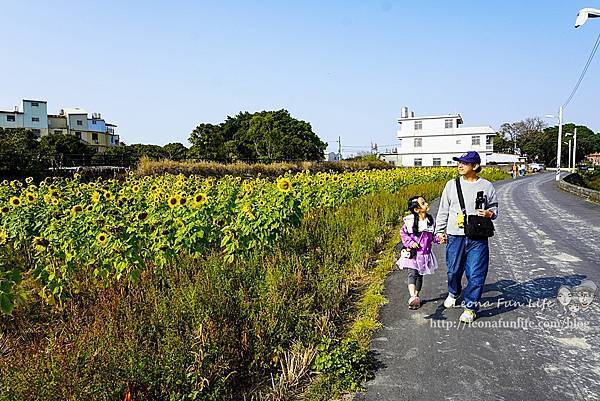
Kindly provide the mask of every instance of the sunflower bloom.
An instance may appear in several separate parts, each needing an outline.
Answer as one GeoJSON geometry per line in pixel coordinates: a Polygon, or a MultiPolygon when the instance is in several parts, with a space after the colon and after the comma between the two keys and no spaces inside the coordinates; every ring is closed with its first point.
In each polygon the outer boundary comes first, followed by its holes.
{"type": "Polygon", "coordinates": [[[282,178],[277,181],[277,188],[281,191],[285,193],[289,192],[292,188],[292,184],[290,180],[286,178],[282,178]]]}
{"type": "Polygon", "coordinates": [[[14,207],[18,207],[21,206],[21,202],[20,198],[16,197],[12,197],[10,200],[10,205],[14,207]]]}
{"type": "Polygon", "coordinates": [[[83,211],[83,206],[81,205],[76,205],[72,207],[70,213],[71,211],[71,215],[74,217],[79,213],[83,211]]]}
{"type": "Polygon", "coordinates": [[[179,204],[179,200],[177,196],[171,196],[168,200],[168,204],[170,208],[173,208],[179,204]]]}
{"type": "Polygon", "coordinates": [[[208,196],[204,193],[197,193],[193,198],[194,204],[197,205],[201,205],[205,204],[208,200],[208,196]]]}
{"type": "Polygon", "coordinates": [[[102,245],[105,245],[108,241],[109,236],[107,233],[101,232],[103,233],[99,233],[96,238],[98,242],[102,245]]]}
{"type": "Polygon", "coordinates": [[[33,193],[27,192],[29,193],[26,193],[25,197],[27,201],[27,202],[31,203],[35,202],[36,198],[36,197],[33,193]]]}
{"type": "Polygon", "coordinates": [[[32,244],[37,251],[42,252],[46,250],[49,245],[49,241],[47,239],[40,237],[34,237],[32,244]]]}

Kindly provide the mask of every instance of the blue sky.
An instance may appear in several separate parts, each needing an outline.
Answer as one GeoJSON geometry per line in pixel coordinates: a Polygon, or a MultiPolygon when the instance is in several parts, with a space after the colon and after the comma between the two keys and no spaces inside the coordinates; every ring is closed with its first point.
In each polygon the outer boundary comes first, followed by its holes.
{"type": "MultiPolygon", "coordinates": [[[[22,98],[41,98],[49,101],[49,111],[55,113],[62,107],[83,107],[89,112],[101,112],[105,118],[118,125],[122,140],[128,143],[150,143],[187,142],[188,135],[199,122],[219,122],[241,110],[254,111],[286,108],[297,118],[308,120],[322,140],[335,141],[341,135],[343,145],[367,147],[372,140],[382,145],[395,143],[396,121],[402,106],[410,106],[419,116],[460,112],[467,125],[489,125],[496,129],[504,122],[554,113],[567,98],[582,69],[600,29],[600,20],[592,20],[577,31],[573,26],[579,7],[600,7],[599,1],[352,1],[250,2],[156,1],[20,1],[2,3],[2,47],[0,109],[11,109],[22,98]]],[[[580,123],[600,132],[599,96],[600,92],[600,60],[596,59],[589,69],[585,81],[565,112],[565,120],[580,123]]]]}

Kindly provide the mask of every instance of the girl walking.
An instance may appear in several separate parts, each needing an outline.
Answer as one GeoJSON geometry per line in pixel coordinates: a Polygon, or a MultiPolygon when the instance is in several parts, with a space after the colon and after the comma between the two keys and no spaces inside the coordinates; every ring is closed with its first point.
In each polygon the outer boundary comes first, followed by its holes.
{"type": "Polygon", "coordinates": [[[401,236],[404,247],[401,253],[401,257],[396,262],[399,267],[407,270],[407,280],[410,297],[408,303],[409,309],[418,309],[421,305],[421,300],[419,296],[422,286],[424,275],[432,274],[438,267],[438,263],[431,249],[433,242],[440,243],[440,240],[434,236],[435,226],[434,219],[428,212],[430,209],[429,204],[423,196],[413,196],[408,201],[408,209],[411,214],[404,217],[404,224],[401,229],[401,236]]]}

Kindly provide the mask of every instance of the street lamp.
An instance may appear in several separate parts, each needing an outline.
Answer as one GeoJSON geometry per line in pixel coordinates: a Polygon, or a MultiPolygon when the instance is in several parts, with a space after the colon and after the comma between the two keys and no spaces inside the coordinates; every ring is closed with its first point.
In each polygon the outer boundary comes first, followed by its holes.
{"type": "Polygon", "coordinates": [[[575,172],[576,168],[576,155],[577,135],[577,128],[574,128],[574,132],[572,133],[566,133],[565,136],[573,136],[573,144],[572,153],[570,150],[569,155],[570,160],[572,160],[572,167],[570,161],[569,166],[572,170],[572,172],[575,172]]]}
{"type": "Polygon", "coordinates": [[[596,18],[600,17],[600,9],[588,8],[584,8],[579,11],[577,15],[575,24],[575,28],[579,28],[581,26],[586,23],[589,18],[596,18]]]}
{"type": "MultiPolygon", "coordinates": [[[[563,143],[566,144],[568,143],[569,149],[568,165],[568,169],[571,170],[571,163],[572,151],[571,153],[572,145],[572,141],[570,138],[568,142],[565,142],[563,143]]],[[[568,136],[573,134],[565,134],[565,136],[568,136]]]]}
{"type": "MultiPolygon", "coordinates": [[[[557,160],[556,173],[555,180],[558,181],[560,180],[560,170],[562,143],[562,133],[563,111],[563,106],[560,106],[559,110],[558,119],[558,137],[557,156],[557,160]]],[[[557,118],[556,116],[552,115],[546,115],[547,118],[557,118]]]]}
{"type": "MultiPolygon", "coordinates": [[[[572,139],[568,139],[570,140],[567,142],[562,142],[569,145],[568,160],[568,169],[570,170],[572,169],[571,165],[572,155],[572,139]]],[[[566,133],[564,134],[565,138],[568,137],[569,137],[573,135],[572,133],[566,133]]]]}

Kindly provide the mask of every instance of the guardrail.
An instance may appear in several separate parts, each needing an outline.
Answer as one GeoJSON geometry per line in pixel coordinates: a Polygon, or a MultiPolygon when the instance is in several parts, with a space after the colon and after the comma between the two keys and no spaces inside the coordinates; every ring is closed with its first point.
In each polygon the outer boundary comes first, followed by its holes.
{"type": "Polygon", "coordinates": [[[562,178],[557,183],[558,187],[563,190],[574,194],[587,200],[600,204],[600,191],[594,190],[570,183],[566,181],[569,177],[576,176],[576,173],[572,173],[562,178]]]}

